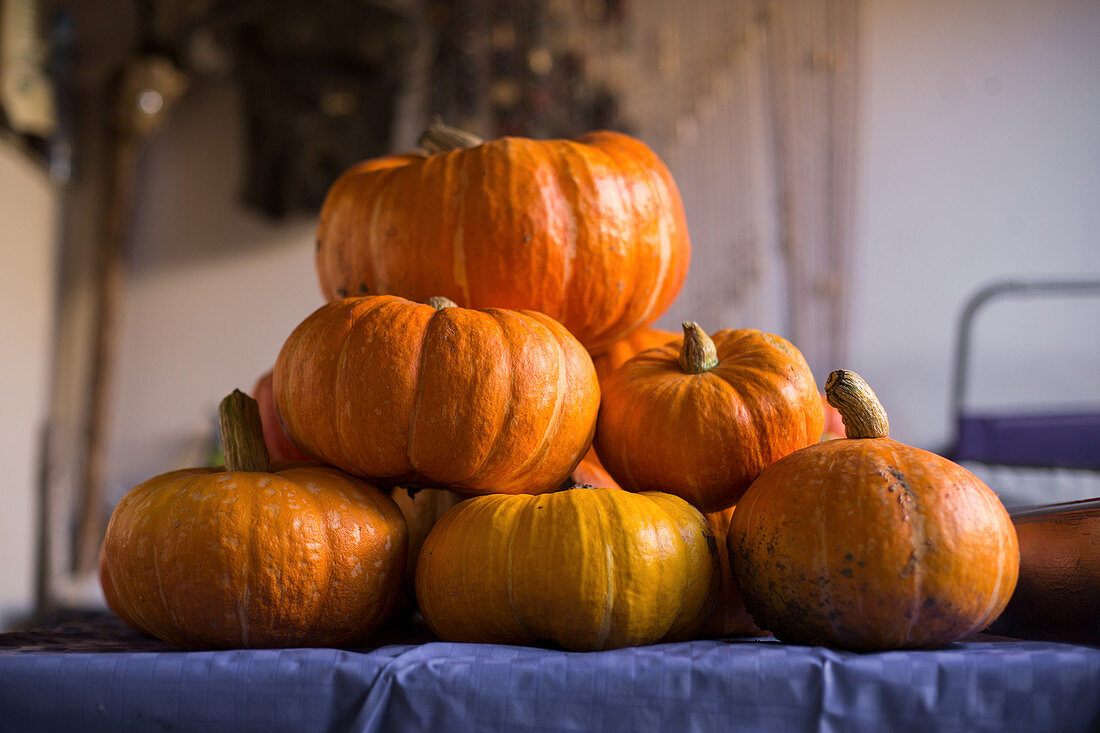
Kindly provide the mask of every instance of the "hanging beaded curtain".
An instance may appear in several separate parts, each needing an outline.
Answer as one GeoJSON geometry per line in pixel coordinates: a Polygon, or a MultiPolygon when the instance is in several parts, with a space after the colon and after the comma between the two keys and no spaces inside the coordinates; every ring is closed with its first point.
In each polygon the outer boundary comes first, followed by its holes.
{"type": "Polygon", "coordinates": [[[589,129],[613,128],[639,136],[667,162],[681,190],[693,244],[692,268],[681,296],[658,325],[674,330],[681,320],[697,320],[707,328],[752,327],[785,335],[801,348],[818,376],[844,363],[850,270],[857,43],[859,0],[698,0],[674,4],[657,0],[546,0],[519,4],[498,0],[463,0],[428,6],[438,39],[431,71],[430,112],[486,135],[570,136],[589,129]]]}

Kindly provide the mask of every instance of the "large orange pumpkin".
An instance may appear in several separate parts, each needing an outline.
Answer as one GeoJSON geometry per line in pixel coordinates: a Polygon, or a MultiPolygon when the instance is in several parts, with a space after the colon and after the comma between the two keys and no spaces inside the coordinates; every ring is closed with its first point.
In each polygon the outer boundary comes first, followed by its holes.
{"type": "Polygon", "coordinates": [[[810,370],[800,352],[784,339],[752,329],[718,331],[711,340],[695,323],[684,323],[685,338],[635,356],[605,378],[595,444],[601,463],[619,485],[628,490],[664,490],[686,499],[705,513],[731,507],[766,466],[795,450],[816,442],[821,435],[823,418],[820,399],[810,370]]]}
{"type": "Polygon", "coordinates": [[[997,496],[968,470],[937,455],[889,439],[885,412],[865,382],[851,371],[833,372],[825,385],[829,401],[841,411],[849,438],[819,443],[792,454],[766,469],[744,496],[733,515],[727,544],[737,584],[755,621],[784,641],[865,650],[937,647],[982,630],[1001,613],[1013,592],[1019,569],[1019,549],[1013,525],[997,496]]]}
{"type": "Polygon", "coordinates": [[[618,489],[580,487],[537,496],[488,495],[466,500],[446,513],[431,531],[421,551],[416,579],[417,598],[425,620],[436,636],[451,641],[521,644],[550,641],[572,650],[595,650],[690,638],[700,627],[713,605],[718,589],[719,568],[714,537],[702,515],[681,499],[658,492],[635,494],[618,489]]]}
{"type": "Polygon", "coordinates": [[[350,473],[390,483],[444,487],[463,493],[536,493],[558,489],[586,451],[593,435],[600,391],[590,357],[574,337],[556,321],[538,312],[448,307],[446,301],[434,301],[438,308],[389,295],[345,299],[322,306],[297,327],[282,347],[274,369],[275,400],[289,437],[309,454],[350,473]]]}
{"type": "Polygon", "coordinates": [[[316,258],[322,292],[328,300],[363,294],[394,294],[421,301],[440,294],[463,306],[538,310],[561,322],[588,348],[596,353],[659,317],[675,299],[686,276],[691,249],[679,193],[666,167],[649,148],[636,139],[615,132],[593,132],[572,140],[539,141],[510,137],[485,142],[438,128],[425,137],[429,155],[401,155],[365,162],[349,170],[331,187],[320,214],[316,258]]]}
{"type": "MultiPolygon", "coordinates": [[[[341,646],[362,642],[391,612],[400,591],[406,557],[407,530],[399,508],[387,495],[368,484],[329,467],[307,465],[269,470],[258,429],[259,415],[247,419],[257,432],[253,438],[241,439],[233,416],[222,422],[228,468],[181,469],[148,480],[129,491],[112,512],[101,553],[101,583],[107,603],[126,623],[177,646],[190,649],[249,647],[341,646]]],[[[242,411],[246,396],[238,392],[223,409],[242,411]]]]}
{"type": "Polygon", "coordinates": [[[635,355],[645,350],[662,346],[677,339],[678,335],[669,331],[648,328],[636,331],[629,336],[615,343],[602,353],[593,356],[593,361],[598,377],[602,382],[609,374],[635,355]]]}

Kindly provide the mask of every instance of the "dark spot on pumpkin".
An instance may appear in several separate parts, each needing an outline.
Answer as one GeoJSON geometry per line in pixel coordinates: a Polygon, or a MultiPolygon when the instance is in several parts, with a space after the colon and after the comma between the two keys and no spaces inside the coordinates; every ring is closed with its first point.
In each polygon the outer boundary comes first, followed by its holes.
{"type": "Polygon", "coordinates": [[[937,599],[932,597],[925,599],[923,604],[925,608],[929,608],[937,605],[937,599]]]}
{"type": "Polygon", "coordinates": [[[852,578],[854,576],[854,572],[852,568],[844,568],[839,571],[841,575],[842,575],[848,578],[852,578]]]}
{"type": "Polygon", "coordinates": [[[339,297],[344,298],[346,298],[348,294],[346,288],[341,287],[336,289],[336,291],[339,297]]]}
{"type": "Polygon", "coordinates": [[[845,554],[844,558],[844,562],[851,562],[855,559],[852,553],[849,552],[845,554]]]}
{"type": "Polygon", "coordinates": [[[358,287],[358,291],[362,294],[366,294],[369,292],[367,287],[364,283],[360,283],[358,287]]]}

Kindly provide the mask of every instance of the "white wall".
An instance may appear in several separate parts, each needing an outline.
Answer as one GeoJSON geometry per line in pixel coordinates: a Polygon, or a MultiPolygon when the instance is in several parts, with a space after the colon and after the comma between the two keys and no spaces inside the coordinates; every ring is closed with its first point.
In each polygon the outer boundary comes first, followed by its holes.
{"type": "Polygon", "coordinates": [[[54,304],[55,221],[59,197],[42,170],[8,142],[0,144],[0,234],[4,263],[0,270],[0,391],[0,466],[4,467],[5,478],[0,483],[0,578],[0,631],[9,620],[28,613],[33,595],[37,511],[35,502],[41,434],[46,413],[50,374],[54,304]]]}
{"type": "MultiPolygon", "coordinates": [[[[985,283],[1001,277],[1100,274],[1100,3],[1084,0],[929,0],[869,0],[864,23],[857,205],[857,285],[854,293],[852,367],[866,376],[889,409],[894,437],[929,448],[943,447],[949,439],[949,385],[956,319],[967,296],[985,283]]],[[[977,322],[974,405],[1060,404],[1085,400],[1100,406],[1100,298],[1085,302],[1008,302],[1002,307],[993,305],[977,322]]]]}
{"type": "Polygon", "coordinates": [[[239,205],[244,148],[237,90],[227,83],[201,83],[191,90],[167,125],[147,149],[142,163],[138,218],[134,221],[132,262],[121,319],[121,340],[109,433],[109,494],[112,504],[136,483],[168,470],[194,465],[205,459],[219,401],[236,387],[249,392],[258,376],[270,368],[290,331],[322,302],[313,262],[315,221],[311,218],[275,224],[239,205]]]}

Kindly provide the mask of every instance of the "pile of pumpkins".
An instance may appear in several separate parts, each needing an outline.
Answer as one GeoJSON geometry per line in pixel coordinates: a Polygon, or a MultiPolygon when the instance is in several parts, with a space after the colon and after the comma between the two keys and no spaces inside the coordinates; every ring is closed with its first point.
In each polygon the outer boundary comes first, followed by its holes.
{"type": "Polygon", "coordinates": [[[800,351],[785,339],[748,328],[707,333],[687,322],[681,335],[648,329],[675,299],[686,277],[690,248],[680,196],[666,167],[644,144],[623,134],[595,131],[574,140],[480,139],[437,123],[421,139],[426,151],[367,161],[346,172],[331,188],[320,216],[315,264],[328,302],[291,332],[254,399],[235,391],[220,406],[226,467],[179,470],[152,478],[129,491],[112,514],[101,554],[100,579],[109,606],[129,625],[186,649],[361,645],[387,619],[416,607],[437,637],[451,641],[555,645],[573,650],[594,650],[710,636],[775,634],[782,641],[861,649],[935,647],[983,629],[1002,611],[1017,581],[1018,551],[1013,526],[995,494],[964,469],[936,455],[890,440],[884,411],[856,373],[839,369],[828,378],[825,395],[843,418],[848,438],[822,441],[827,406],[800,351]]]}

